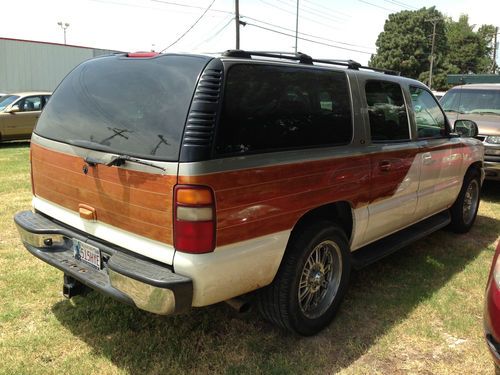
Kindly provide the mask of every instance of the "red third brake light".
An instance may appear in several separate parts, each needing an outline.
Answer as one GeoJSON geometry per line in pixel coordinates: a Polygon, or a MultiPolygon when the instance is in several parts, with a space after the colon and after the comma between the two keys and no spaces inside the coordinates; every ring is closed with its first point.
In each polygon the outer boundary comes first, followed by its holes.
{"type": "Polygon", "coordinates": [[[136,52],[132,53],[128,53],[127,56],[127,57],[134,58],[148,58],[155,57],[159,55],[159,53],[155,52],[136,52]]]}
{"type": "Polygon", "coordinates": [[[176,185],[174,192],[174,246],[176,250],[189,253],[205,253],[213,251],[215,247],[215,204],[213,192],[209,187],[194,185],[176,185]]]}

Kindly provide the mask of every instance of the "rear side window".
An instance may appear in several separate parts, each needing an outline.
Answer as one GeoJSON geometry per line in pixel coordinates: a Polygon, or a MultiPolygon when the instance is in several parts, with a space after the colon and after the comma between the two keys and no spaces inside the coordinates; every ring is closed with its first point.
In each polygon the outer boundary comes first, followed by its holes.
{"type": "Polygon", "coordinates": [[[418,135],[419,138],[429,138],[445,136],[447,134],[445,116],[435,99],[429,92],[421,88],[410,86],[410,90],[418,135]]]}
{"type": "Polygon", "coordinates": [[[372,141],[398,141],[410,139],[408,117],[401,87],[396,83],[385,81],[372,80],[367,82],[365,86],[365,91],[367,103],[372,141]]]}
{"type": "Polygon", "coordinates": [[[242,65],[234,65],[228,72],[225,90],[225,99],[217,133],[216,154],[236,154],[320,146],[349,144],[352,137],[352,123],[348,84],[345,73],[290,67],[259,65],[242,65]]]}
{"type": "Polygon", "coordinates": [[[155,160],[178,161],[181,139],[188,111],[198,77],[210,58],[198,56],[165,55],[151,59],[128,58],[121,56],[112,56],[91,60],[80,65],[65,78],[48,102],[38,122],[35,133],[45,137],[64,142],[73,140],[91,142],[95,144],[96,148],[155,160]]]}

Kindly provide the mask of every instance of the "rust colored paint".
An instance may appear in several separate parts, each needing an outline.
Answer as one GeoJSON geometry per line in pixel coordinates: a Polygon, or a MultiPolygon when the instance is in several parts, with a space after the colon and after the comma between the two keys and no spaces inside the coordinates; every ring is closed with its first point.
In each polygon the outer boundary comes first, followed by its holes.
{"type": "Polygon", "coordinates": [[[83,167],[86,163],[79,157],[60,153],[32,143],[31,147],[34,194],[78,213],[80,212],[80,205],[88,205],[95,209],[95,214],[98,221],[168,244],[172,244],[172,206],[171,202],[174,186],[177,180],[176,176],[167,176],[98,165],[94,167],[89,167],[87,173],[83,173],[83,167]]]}

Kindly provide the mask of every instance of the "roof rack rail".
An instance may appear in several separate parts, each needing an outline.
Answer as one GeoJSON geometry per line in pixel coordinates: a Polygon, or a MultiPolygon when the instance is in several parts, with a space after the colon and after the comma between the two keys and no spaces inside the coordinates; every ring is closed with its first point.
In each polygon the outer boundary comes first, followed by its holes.
{"type": "Polygon", "coordinates": [[[312,65],[313,59],[309,56],[300,52],[296,53],[290,52],[274,52],[256,51],[234,50],[227,50],[221,55],[225,57],[247,58],[251,58],[252,56],[267,57],[272,58],[285,59],[297,61],[304,64],[312,65]]]}
{"type": "Polygon", "coordinates": [[[349,69],[356,70],[364,69],[365,70],[370,70],[390,75],[400,75],[399,71],[364,66],[353,60],[316,59],[314,59],[308,55],[300,52],[296,53],[290,52],[274,52],[256,51],[234,50],[228,50],[221,54],[225,57],[246,58],[251,58],[253,56],[292,60],[304,64],[312,65],[316,62],[317,63],[335,65],[344,66],[349,69]]]}

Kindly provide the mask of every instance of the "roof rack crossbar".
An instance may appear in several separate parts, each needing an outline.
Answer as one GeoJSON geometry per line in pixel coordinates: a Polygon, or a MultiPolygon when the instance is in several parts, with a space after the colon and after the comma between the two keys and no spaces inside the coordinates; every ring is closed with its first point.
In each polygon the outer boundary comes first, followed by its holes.
{"type": "Polygon", "coordinates": [[[387,69],[375,68],[361,65],[361,64],[353,60],[316,59],[314,59],[309,55],[298,52],[299,53],[287,52],[274,52],[256,51],[234,50],[227,50],[221,56],[227,57],[246,58],[250,58],[253,56],[283,59],[298,61],[299,63],[311,65],[315,62],[325,64],[344,66],[349,69],[356,70],[362,69],[366,70],[370,70],[390,75],[400,75],[400,72],[387,69]]]}

